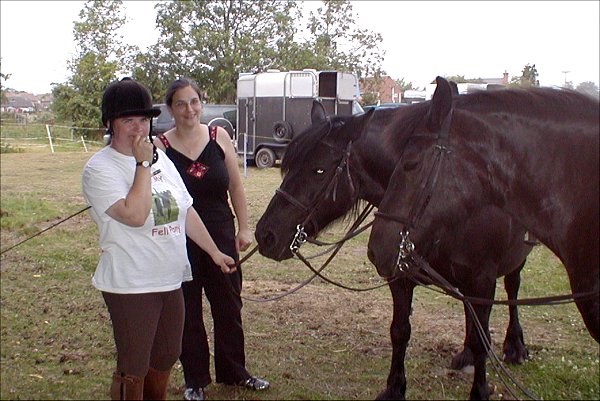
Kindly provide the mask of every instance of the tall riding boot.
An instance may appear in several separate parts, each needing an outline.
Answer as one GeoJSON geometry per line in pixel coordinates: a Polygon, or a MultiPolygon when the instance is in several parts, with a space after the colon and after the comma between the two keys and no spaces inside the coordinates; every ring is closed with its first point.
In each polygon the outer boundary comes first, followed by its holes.
{"type": "Polygon", "coordinates": [[[167,392],[167,388],[171,371],[159,371],[149,367],[149,371],[145,377],[144,383],[143,396],[144,400],[166,400],[167,392]]]}
{"type": "Polygon", "coordinates": [[[110,391],[111,399],[114,400],[143,400],[144,383],[144,379],[140,377],[128,375],[116,372],[113,375],[113,380],[110,391]]]}

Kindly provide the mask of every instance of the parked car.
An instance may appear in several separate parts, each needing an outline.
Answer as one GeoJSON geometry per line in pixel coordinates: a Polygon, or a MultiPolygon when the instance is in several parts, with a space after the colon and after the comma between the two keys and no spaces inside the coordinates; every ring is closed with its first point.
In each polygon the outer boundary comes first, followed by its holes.
{"type": "MultiPolygon", "coordinates": [[[[216,125],[225,129],[233,140],[235,135],[237,112],[237,106],[234,104],[202,104],[202,114],[200,120],[201,123],[211,126],[216,125]]],[[[161,114],[153,119],[152,124],[152,133],[155,135],[163,133],[174,127],[175,123],[174,119],[170,113],[166,104],[156,104],[153,106],[161,109],[161,114]]]]}
{"type": "Polygon", "coordinates": [[[410,105],[411,104],[405,103],[383,103],[379,105],[374,104],[362,106],[365,112],[366,112],[373,108],[377,110],[379,109],[390,108],[395,108],[402,107],[410,105]]]}

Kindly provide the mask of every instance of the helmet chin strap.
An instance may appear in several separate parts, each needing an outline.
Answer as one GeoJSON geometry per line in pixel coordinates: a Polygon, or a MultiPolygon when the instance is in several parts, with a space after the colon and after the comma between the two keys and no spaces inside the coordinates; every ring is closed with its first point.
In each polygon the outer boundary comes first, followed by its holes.
{"type": "Polygon", "coordinates": [[[152,119],[150,119],[150,128],[148,136],[153,146],[153,155],[152,164],[155,164],[157,161],[159,156],[157,152],[157,149],[154,143],[154,136],[152,132],[152,119]]]}
{"type": "Polygon", "coordinates": [[[109,125],[103,138],[104,144],[105,146],[109,146],[111,144],[112,140],[113,132],[111,127],[110,129],[110,125],[109,125]]]}

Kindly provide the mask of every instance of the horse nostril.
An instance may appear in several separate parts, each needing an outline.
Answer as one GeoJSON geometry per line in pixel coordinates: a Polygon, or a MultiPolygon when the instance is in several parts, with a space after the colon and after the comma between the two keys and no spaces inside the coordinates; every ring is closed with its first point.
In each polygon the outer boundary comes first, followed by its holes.
{"type": "Polygon", "coordinates": [[[270,247],[275,241],[275,237],[272,231],[270,230],[265,230],[261,232],[257,232],[256,236],[259,247],[260,248],[270,247]]]}

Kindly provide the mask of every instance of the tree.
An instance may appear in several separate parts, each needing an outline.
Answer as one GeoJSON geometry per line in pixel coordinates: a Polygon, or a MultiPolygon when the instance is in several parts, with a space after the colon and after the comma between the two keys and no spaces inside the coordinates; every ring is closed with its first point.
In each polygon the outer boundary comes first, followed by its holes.
{"type": "MultiPolygon", "coordinates": [[[[468,82],[467,79],[466,80],[464,76],[457,75],[453,75],[455,76],[450,76],[445,78],[449,81],[452,81],[458,84],[459,83],[464,83],[468,82]]],[[[435,83],[435,80],[434,80],[430,83],[435,83]]]]}
{"type": "MultiPolygon", "coordinates": [[[[485,81],[481,78],[466,78],[463,76],[457,75],[453,75],[455,76],[446,77],[447,80],[452,81],[453,81],[458,84],[459,83],[485,83],[485,81]]],[[[431,83],[435,83],[435,79],[434,81],[431,83]]]]}
{"type": "Polygon", "coordinates": [[[161,100],[168,84],[179,76],[187,76],[197,81],[199,85],[207,90],[208,101],[234,103],[236,96],[237,80],[240,72],[257,72],[272,68],[283,70],[300,70],[304,68],[313,68],[319,70],[340,70],[366,76],[381,72],[380,66],[383,53],[377,48],[382,36],[364,30],[356,29],[349,1],[323,1],[324,7],[311,14],[306,30],[308,36],[299,38],[298,21],[302,21],[302,13],[298,2],[291,0],[271,0],[255,1],[221,0],[197,1],[167,2],[157,4],[157,26],[161,34],[158,42],[143,54],[138,54],[134,60],[133,76],[148,85],[155,100],[161,100]]]}
{"type": "Polygon", "coordinates": [[[510,81],[508,85],[510,87],[526,87],[539,86],[538,73],[534,63],[531,67],[528,63],[522,71],[521,77],[513,76],[510,81]]]}
{"type": "Polygon", "coordinates": [[[59,119],[70,121],[76,126],[85,127],[101,127],[100,105],[103,92],[110,82],[115,81],[118,71],[125,71],[127,65],[131,63],[131,55],[135,52],[136,48],[122,44],[123,38],[119,33],[119,28],[126,22],[122,1],[115,1],[107,2],[99,0],[91,0],[86,2],[79,14],[80,21],[75,22],[73,32],[77,48],[77,55],[67,63],[72,75],[66,83],[55,85],[52,90],[54,97],[53,109],[59,119]]]}
{"type": "Polygon", "coordinates": [[[585,82],[581,82],[576,88],[576,90],[580,92],[588,95],[597,99],[599,99],[600,98],[599,89],[597,85],[593,82],[591,81],[587,81],[585,82]]]}
{"type": "Polygon", "coordinates": [[[291,51],[298,48],[291,43],[296,30],[292,18],[297,7],[296,2],[289,0],[282,1],[268,0],[255,2],[231,0],[196,1],[188,1],[161,3],[157,4],[157,24],[160,34],[159,42],[145,54],[136,60],[135,76],[150,76],[149,65],[151,61],[157,65],[153,68],[160,78],[151,85],[155,97],[159,86],[181,76],[187,76],[197,81],[200,86],[207,89],[210,101],[234,103],[235,99],[237,79],[240,72],[247,72],[279,67],[283,57],[291,51]]]}
{"type": "MultiPolygon", "coordinates": [[[[2,81],[6,82],[10,77],[11,74],[5,74],[0,72],[0,94],[1,102],[3,103],[7,102],[7,99],[5,93],[4,86],[2,83],[2,81]]],[[[1,57],[0,59],[0,67],[1,65],[1,57]]],[[[0,69],[1,71],[1,66],[0,69]]]]}
{"type": "Polygon", "coordinates": [[[258,1],[220,0],[159,2],[155,7],[157,11],[157,25],[160,35],[156,43],[144,52],[125,44],[119,29],[126,21],[122,1],[89,0],[85,3],[73,30],[78,49],[77,56],[68,63],[72,75],[67,82],[54,86],[55,110],[59,116],[80,126],[100,126],[99,106],[104,88],[120,73],[129,73],[149,88],[155,101],[162,102],[168,84],[178,77],[185,76],[194,79],[208,94],[208,101],[216,103],[233,103],[236,98],[237,80],[241,72],[257,72],[272,68],[284,70],[297,70],[305,68],[328,70],[333,69],[356,73],[359,77],[381,75],[381,62],[384,53],[377,49],[382,35],[355,28],[350,1],[324,1],[317,14],[312,13],[307,26],[308,36],[298,40],[298,23],[302,18],[299,3],[293,0],[264,0],[258,1]]]}
{"type": "MultiPolygon", "coordinates": [[[[77,44],[79,57],[73,63],[76,65],[78,60],[87,54],[94,53],[106,62],[113,62],[125,68],[132,53],[136,52],[136,47],[124,44],[124,40],[123,36],[118,29],[126,23],[126,17],[124,14],[123,2],[119,0],[107,2],[100,0],[90,0],[85,3],[83,8],[79,14],[80,21],[75,21],[73,33],[75,42],[77,44]]],[[[70,69],[75,69],[78,67],[72,65],[70,69]]]]}
{"type": "Polygon", "coordinates": [[[55,85],[52,90],[54,98],[53,110],[59,120],[71,121],[76,127],[101,127],[101,99],[106,86],[114,79],[116,72],[116,63],[107,62],[92,51],[80,58],[68,84],[55,85]]]}
{"type": "Polygon", "coordinates": [[[407,90],[411,90],[415,89],[412,82],[406,82],[404,78],[402,78],[397,80],[396,81],[396,85],[397,85],[401,88],[402,92],[406,91],[407,90]]]}
{"type": "Polygon", "coordinates": [[[364,29],[357,28],[350,1],[328,0],[323,0],[324,5],[314,12],[310,12],[308,30],[312,36],[308,46],[313,55],[313,68],[320,69],[326,69],[341,70],[355,73],[359,78],[374,77],[385,74],[381,67],[381,63],[386,53],[378,47],[382,40],[381,34],[364,29]]]}

